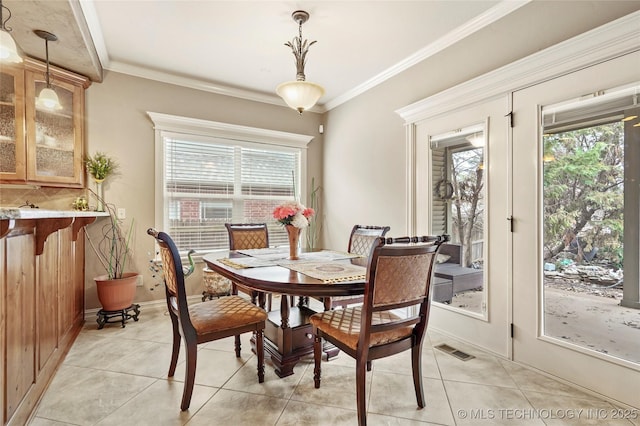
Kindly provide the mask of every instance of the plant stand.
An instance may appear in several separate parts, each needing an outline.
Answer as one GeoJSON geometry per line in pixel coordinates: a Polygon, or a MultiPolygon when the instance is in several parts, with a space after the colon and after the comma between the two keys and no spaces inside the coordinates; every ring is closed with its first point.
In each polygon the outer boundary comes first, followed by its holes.
{"type": "Polygon", "coordinates": [[[214,297],[218,298],[223,296],[227,296],[231,294],[231,281],[208,268],[203,268],[203,278],[204,290],[202,293],[202,303],[207,299],[212,300],[214,297]]]}
{"type": "Polygon", "coordinates": [[[126,320],[133,319],[137,322],[139,320],[138,317],[140,313],[140,304],[133,304],[128,307],[124,309],[120,310],[110,311],[106,311],[102,309],[97,313],[97,317],[98,329],[102,329],[106,323],[110,323],[121,322],[121,327],[124,328],[126,320]],[[111,320],[115,318],[121,318],[115,321],[111,320]],[[134,313],[130,315],[129,311],[134,311],[134,313]]]}

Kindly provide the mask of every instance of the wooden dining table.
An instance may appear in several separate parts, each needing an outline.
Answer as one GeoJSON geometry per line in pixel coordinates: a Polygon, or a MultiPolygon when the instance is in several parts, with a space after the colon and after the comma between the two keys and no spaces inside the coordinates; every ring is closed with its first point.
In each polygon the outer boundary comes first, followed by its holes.
{"type": "MultiPolygon", "coordinates": [[[[280,293],[280,309],[269,312],[264,334],[264,348],[274,364],[276,373],[280,378],[293,374],[293,368],[302,356],[313,353],[313,335],[309,317],[318,312],[309,306],[309,297],[328,297],[358,295],[364,294],[365,279],[355,279],[357,280],[329,283],[279,265],[241,268],[230,266],[228,261],[248,257],[243,254],[232,251],[207,254],[202,258],[210,269],[238,284],[263,293],[280,293]],[[298,296],[298,304],[292,304],[289,296],[298,296]]],[[[345,263],[367,267],[367,259],[359,257],[331,261],[335,266],[345,263]]],[[[328,356],[335,355],[338,351],[336,347],[324,347],[328,356]]]]}

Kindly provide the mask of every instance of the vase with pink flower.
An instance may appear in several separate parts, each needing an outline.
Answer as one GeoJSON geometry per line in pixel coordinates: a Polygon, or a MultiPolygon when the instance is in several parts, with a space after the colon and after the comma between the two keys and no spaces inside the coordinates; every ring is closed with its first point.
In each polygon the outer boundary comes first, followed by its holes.
{"type": "Polygon", "coordinates": [[[308,227],[310,219],[316,212],[311,208],[306,207],[297,201],[290,201],[277,206],[273,212],[273,217],[284,226],[288,234],[289,242],[290,254],[289,258],[292,260],[298,260],[298,249],[300,233],[302,229],[308,227]]]}

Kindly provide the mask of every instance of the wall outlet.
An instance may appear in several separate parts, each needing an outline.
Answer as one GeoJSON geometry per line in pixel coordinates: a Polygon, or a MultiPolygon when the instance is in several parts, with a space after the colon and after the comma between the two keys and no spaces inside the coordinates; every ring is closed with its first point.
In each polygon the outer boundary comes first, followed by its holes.
{"type": "Polygon", "coordinates": [[[116,214],[118,219],[125,219],[126,217],[126,212],[125,208],[118,208],[116,214]]]}
{"type": "Polygon", "coordinates": [[[142,287],[144,285],[143,282],[143,274],[142,276],[141,274],[137,276],[136,284],[138,287],[142,287]]]}

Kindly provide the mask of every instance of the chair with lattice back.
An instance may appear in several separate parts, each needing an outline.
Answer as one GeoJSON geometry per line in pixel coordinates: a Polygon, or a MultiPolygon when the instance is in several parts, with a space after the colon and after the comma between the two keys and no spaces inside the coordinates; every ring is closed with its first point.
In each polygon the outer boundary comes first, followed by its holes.
{"type": "MultiPolygon", "coordinates": [[[[228,233],[230,250],[241,250],[267,248],[269,247],[269,240],[268,229],[266,223],[224,223],[228,233]]],[[[255,305],[257,299],[260,306],[270,312],[272,301],[272,296],[270,292],[266,294],[243,286],[233,281],[232,286],[232,293],[236,295],[238,289],[249,295],[255,305]]]]}
{"type": "MultiPolygon", "coordinates": [[[[372,248],[378,237],[385,236],[390,229],[390,226],[371,226],[355,225],[352,229],[349,240],[347,252],[357,254],[367,259],[371,253],[372,248]]],[[[349,305],[363,302],[363,296],[359,295],[350,296],[326,297],[323,300],[325,310],[329,310],[338,307],[345,307],[349,305]]]]}
{"type": "Polygon", "coordinates": [[[366,425],[365,387],[367,364],[373,360],[393,355],[411,349],[411,358],[414,388],[418,405],[421,409],[425,405],[421,366],[422,345],[428,322],[430,306],[430,290],[436,256],[441,245],[449,236],[425,236],[408,238],[377,238],[367,268],[367,281],[365,285],[364,301],[361,306],[326,311],[312,315],[310,319],[314,335],[314,386],[319,389],[321,378],[321,357],[323,348],[322,339],[325,339],[356,360],[356,399],[359,425],[366,425]]]}
{"type": "Polygon", "coordinates": [[[261,308],[238,296],[229,296],[205,302],[188,305],[183,268],[178,249],[169,235],[151,228],[146,232],[155,238],[160,248],[167,306],[172,321],[173,333],[173,346],[168,376],[173,377],[176,369],[180,347],[181,335],[185,343],[186,362],[184,387],[181,405],[181,410],[186,411],[189,407],[195,381],[195,373],[197,361],[197,345],[203,343],[228,337],[235,336],[235,355],[240,358],[240,333],[255,332],[255,347],[257,358],[258,379],[261,384],[264,380],[264,357],[263,334],[268,314],[261,308]]]}

